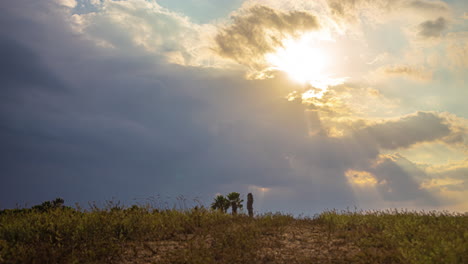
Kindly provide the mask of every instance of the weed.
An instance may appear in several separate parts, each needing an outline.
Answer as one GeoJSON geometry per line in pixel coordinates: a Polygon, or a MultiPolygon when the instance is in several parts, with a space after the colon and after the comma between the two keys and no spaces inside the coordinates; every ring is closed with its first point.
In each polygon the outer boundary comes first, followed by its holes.
{"type": "Polygon", "coordinates": [[[47,210],[31,209],[4,210],[0,212],[0,263],[10,264],[23,263],[163,263],[197,264],[266,263],[468,263],[468,217],[464,215],[441,212],[376,211],[367,212],[357,211],[327,211],[313,218],[297,218],[279,213],[271,213],[250,217],[244,214],[230,215],[221,210],[210,210],[200,205],[190,209],[183,206],[179,209],[156,209],[149,205],[127,207],[115,202],[107,203],[102,209],[95,205],[89,210],[67,208],[57,201],[56,206],[45,206],[47,210]]]}

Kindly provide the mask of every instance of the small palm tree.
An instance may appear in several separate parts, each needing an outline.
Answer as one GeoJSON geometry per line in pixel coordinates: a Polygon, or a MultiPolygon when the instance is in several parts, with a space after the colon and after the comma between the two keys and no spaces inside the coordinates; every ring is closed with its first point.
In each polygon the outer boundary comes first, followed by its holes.
{"type": "Polygon", "coordinates": [[[243,200],[241,199],[240,198],[240,194],[236,192],[232,192],[227,195],[227,197],[228,199],[232,209],[232,213],[233,215],[237,214],[237,210],[238,208],[242,209],[243,205],[242,204],[243,200]]]}
{"type": "Polygon", "coordinates": [[[215,201],[211,204],[211,208],[214,210],[219,210],[224,213],[229,209],[230,205],[230,201],[227,199],[222,195],[218,195],[214,200],[215,201]]]}

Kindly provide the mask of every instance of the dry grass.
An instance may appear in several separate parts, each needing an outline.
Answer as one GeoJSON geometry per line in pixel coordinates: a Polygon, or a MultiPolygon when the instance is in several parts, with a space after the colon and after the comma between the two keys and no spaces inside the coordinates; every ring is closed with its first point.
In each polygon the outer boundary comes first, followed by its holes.
{"type": "Polygon", "coordinates": [[[88,211],[63,208],[54,208],[46,211],[28,210],[4,211],[0,213],[0,263],[138,263],[182,263],[186,264],[235,263],[439,263],[468,263],[468,216],[445,213],[429,212],[401,212],[397,211],[375,212],[325,212],[314,218],[300,219],[281,214],[267,214],[251,218],[241,214],[234,216],[202,208],[179,210],[156,210],[148,206],[123,209],[115,206],[102,209],[95,207],[88,211]]]}

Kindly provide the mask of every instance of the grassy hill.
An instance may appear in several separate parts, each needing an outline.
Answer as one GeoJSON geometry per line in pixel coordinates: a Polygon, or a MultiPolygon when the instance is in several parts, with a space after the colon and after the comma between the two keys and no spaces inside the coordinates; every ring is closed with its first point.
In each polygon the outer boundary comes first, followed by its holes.
{"type": "Polygon", "coordinates": [[[419,212],[399,211],[345,212],[328,211],[312,218],[297,218],[282,214],[263,214],[252,218],[243,214],[233,215],[203,208],[158,210],[147,206],[135,206],[128,208],[116,206],[103,209],[96,207],[89,210],[74,209],[50,203],[46,208],[37,207],[33,209],[5,210],[0,212],[0,263],[181,263],[191,264],[230,263],[436,263],[468,263],[468,219],[466,215],[437,212],[419,212]]]}

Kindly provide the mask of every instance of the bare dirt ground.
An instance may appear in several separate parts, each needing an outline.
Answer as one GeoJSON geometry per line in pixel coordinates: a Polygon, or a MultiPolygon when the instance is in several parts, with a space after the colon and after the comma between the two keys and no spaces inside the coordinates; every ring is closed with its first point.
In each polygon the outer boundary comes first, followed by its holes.
{"type": "MultiPolygon", "coordinates": [[[[354,256],[359,253],[359,249],[350,242],[335,235],[330,234],[322,227],[315,225],[296,223],[287,226],[283,230],[273,233],[262,234],[260,239],[261,243],[251,263],[272,264],[315,263],[349,263],[354,256]]],[[[176,256],[193,245],[194,235],[187,235],[176,239],[163,241],[139,243],[138,245],[134,244],[129,244],[126,249],[121,264],[127,264],[134,263],[138,264],[149,263],[184,263],[184,261],[170,261],[176,256]]],[[[210,238],[206,238],[206,244],[208,249],[211,242],[210,238]]]]}

